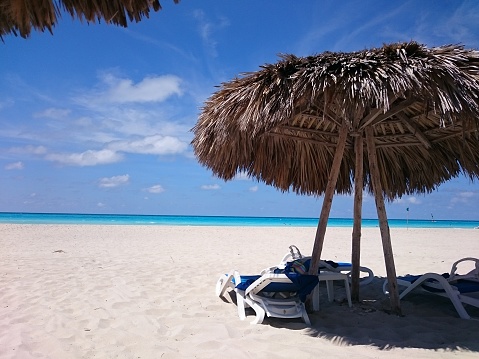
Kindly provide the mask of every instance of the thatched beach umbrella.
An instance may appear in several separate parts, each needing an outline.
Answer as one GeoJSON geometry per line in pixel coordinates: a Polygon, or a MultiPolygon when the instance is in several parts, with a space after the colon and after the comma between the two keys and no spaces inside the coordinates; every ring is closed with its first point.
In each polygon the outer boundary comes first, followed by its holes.
{"type": "MultiPolygon", "coordinates": [[[[96,1],[74,0],[0,0],[0,37],[9,34],[19,35],[25,38],[30,35],[32,28],[41,31],[49,30],[51,33],[62,11],[69,13],[72,17],[89,22],[93,22],[102,20],[106,23],[127,27],[128,20],[138,22],[144,17],[148,18],[151,10],[158,11],[162,8],[158,0],[104,0],[96,1]]],[[[180,0],[172,0],[177,4],[180,0]]]]}
{"type": "Polygon", "coordinates": [[[317,56],[301,57],[285,54],[278,63],[263,65],[262,69],[225,83],[207,101],[195,127],[192,144],[199,162],[212,170],[215,175],[225,180],[233,179],[240,171],[283,191],[293,191],[299,194],[324,195],[312,256],[311,272],[316,273],[319,263],[328,219],[334,193],[347,194],[354,192],[354,217],[352,258],[353,270],[352,294],[358,301],[362,194],[364,188],[375,196],[393,312],[400,314],[400,309],[394,261],[384,199],[391,200],[406,194],[431,192],[440,184],[461,174],[479,178],[479,52],[454,45],[431,48],[412,42],[385,45],[381,48],[349,53],[326,52],[317,56]]]}

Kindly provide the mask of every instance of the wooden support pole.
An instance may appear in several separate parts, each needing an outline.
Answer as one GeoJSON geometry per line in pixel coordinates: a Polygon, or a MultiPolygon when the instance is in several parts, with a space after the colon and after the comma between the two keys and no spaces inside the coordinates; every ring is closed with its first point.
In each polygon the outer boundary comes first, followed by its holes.
{"type": "Polygon", "coordinates": [[[361,236],[362,205],[364,181],[363,176],[364,171],[363,166],[363,133],[359,132],[355,138],[355,184],[354,207],[354,219],[352,237],[352,267],[351,280],[352,278],[351,287],[351,299],[356,302],[359,302],[359,277],[360,273],[359,266],[360,268],[361,236]]]}
{"type": "Polygon", "coordinates": [[[383,247],[384,256],[388,282],[391,307],[392,314],[393,313],[401,316],[401,311],[395,267],[387,216],[385,206],[380,179],[380,174],[378,166],[377,155],[374,140],[373,128],[369,126],[365,128],[369,163],[369,168],[376,205],[383,247]]]}
{"type": "Polygon", "coordinates": [[[319,263],[323,246],[326,229],[335,189],[344,153],[348,131],[348,126],[344,122],[339,132],[339,136],[334,157],[333,160],[332,167],[329,174],[327,187],[325,193],[318,225],[313,248],[311,263],[309,271],[310,274],[318,274],[319,263]]]}

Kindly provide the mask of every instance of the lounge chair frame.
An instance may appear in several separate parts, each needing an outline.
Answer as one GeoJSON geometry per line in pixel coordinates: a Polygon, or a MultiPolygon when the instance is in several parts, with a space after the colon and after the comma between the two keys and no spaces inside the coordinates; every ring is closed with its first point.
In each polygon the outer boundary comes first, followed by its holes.
{"type": "MultiPolygon", "coordinates": [[[[405,286],[407,288],[399,294],[400,300],[415,289],[418,288],[437,295],[448,298],[452,303],[461,319],[472,319],[462,304],[468,304],[479,308],[479,297],[475,297],[479,294],[479,259],[469,257],[458,260],[454,263],[449,274],[446,279],[443,275],[431,272],[423,274],[412,282],[404,277],[397,278],[398,286],[405,286]],[[457,284],[459,280],[466,280],[472,282],[478,282],[478,292],[461,293],[457,284]],[[457,274],[458,264],[467,261],[471,261],[475,263],[475,269],[464,275],[457,274]]],[[[388,283],[386,279],[383,285],[383,292],[389,295],[387,287],[388,283]]]]}
{"type": "MultiPolygon", "coordinates": [[[[319,264],[320,270],[324,270],[330,272],[334,272],[346,274],[348,276],[348,280],[351,284],[351,279],[350,277],[352,269],[352,265],[348,263],[344,264],[338,263],[340,265],[338,267],[334,267],[330,265],[327,261],[320,260],[319,264]]],[[[309,256],[303,256],[296,245],[289,246],[290,252],[284,255],[278,267],[284,267],[287,262],[294,260],[301,259],[306,260],[312,258],[309,256]]],[[[374,280],[374,274],[372,270],[368,267],[360,266],[360,272],[368,274],[367,276],[360,278],[360,286],[366,285],[370,283],[374,280]]]]}
{"type": "Polygon", "coordinates": [[[238,271],[233,271],[220,277],[216,285],[216,296],[223,297],[227,290],[234,290],[236,294],[238,314],[241,320],[246,319],[246,308],[251,307],[255,313],[255,317],[251,324],[259,324],[263,322],[265,316],[281,318],[302,318],[309,327],[311,323],[304,305],[298,297],[294,296],[278,299],[267,297],[261,294],[262,290],[271,283],[292,283],[290,279],[284,274],[270,273],[264,273],[256,280],[244,290],[237,289],[235,283],[241,283],[241,276],[238,271]]]}

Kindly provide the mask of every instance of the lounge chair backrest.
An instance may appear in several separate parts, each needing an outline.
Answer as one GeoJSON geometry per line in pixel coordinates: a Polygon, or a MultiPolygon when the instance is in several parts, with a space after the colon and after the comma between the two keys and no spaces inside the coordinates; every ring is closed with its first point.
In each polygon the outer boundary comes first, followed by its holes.
{"type": "Polygon", "coordinates": [[[448,281],[450,282],[461,279],[465,279],[479,282],[479,259],[470,257],[466,257],[455,262],[452,266],[451,271],[449,275],[448,281]],[[474,264],[474,269],[469,272],[465,274],[461,274],[457,273],[458,267],[459,264],[464,262],[473,262],[474,264]]]}
{"type": "Polygon", "coordinates": [[[304,258],[297,246],[293,245],[290,245],[289,247],[290,251],[283,257],[278,267],[284,267],[284,265],[288,262],[304,258]]]}

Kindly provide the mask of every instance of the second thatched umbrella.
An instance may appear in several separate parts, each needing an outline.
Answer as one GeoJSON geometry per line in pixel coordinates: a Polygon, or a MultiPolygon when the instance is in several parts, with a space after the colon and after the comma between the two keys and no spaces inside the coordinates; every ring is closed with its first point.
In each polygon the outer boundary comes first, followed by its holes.
{"type": "MultiPolygon", "coordinates": [[[[19,35],[26,38],[30,35],[32,28],[41,31],[48,30],[52,33],[53,29],[59,18],[62,12],[69,13],[72,17],[89,22],[93,22],[102,20],[106,23],[127,27],[128,21],[134,21],[139,22],[141,19],[149,17],[150,11],[159,11],[161,7],[159,0],[102,0],[94,1],[72,0],[0,0],[0,39],[5,35],[10,34],[19,35]]],[[[180,0],[172,0],[177,4],[180,0]]]]}
{"type": "Polygon", "coordinates": [[[463,173],[473,178],[479,177],[479,52],[452,45],[432,48],[412,42],[386,45],[381,48],[349,53],[326,53],[308,57],[285,56],[276,64],[264,65],[262,69],[225,83],[207,101],[194,130],[193,148],[199,161],[219,177],[229,181],[241,172],[284,191],[293,191],[299,194],[325,195],[313,249],[311,273],[317,272],[334,193],[347,194],[354,192],[354,217],[352,259],[353,269],[352,293],[354,299],[359,299],[359,270],[362,196],[363,188],[374,194],[379,221],[387,274],[390,285],[392,311],[399,314],[400,308],[394,262],[384,198],[391,200],[405,194],[430,192],[444,182],[463,173]]]}

